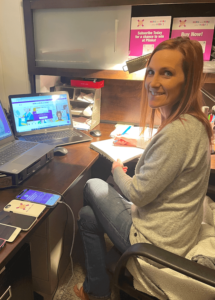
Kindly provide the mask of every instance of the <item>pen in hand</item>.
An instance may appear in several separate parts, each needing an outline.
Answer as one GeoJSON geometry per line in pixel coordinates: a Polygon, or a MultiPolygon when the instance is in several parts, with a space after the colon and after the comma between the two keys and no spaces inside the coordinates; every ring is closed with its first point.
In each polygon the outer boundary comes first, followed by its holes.
{"type": "MultiPolygon", "coordinates": [[[[127,127],[126,129],[120,136],[124,135],[132,126],[127,127]]],[[[114,143],[118,142],[118,140],[115,140],[114,143]]]]}

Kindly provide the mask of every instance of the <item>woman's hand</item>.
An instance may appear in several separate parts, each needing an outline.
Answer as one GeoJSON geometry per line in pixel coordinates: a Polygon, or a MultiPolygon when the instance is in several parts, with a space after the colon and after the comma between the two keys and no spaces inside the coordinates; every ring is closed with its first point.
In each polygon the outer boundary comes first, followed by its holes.
{"type": "Polygon", "coordinates": [[[123,170],[126,174],[128,167],[125,167],[119,158],[118,160],[117,158],[117,161],[113,162],[112,166],[112,170],[111,171],[113,175],[113,173],[115,168],[118,167],[122,167],[123,170]]]}
{"type": "Polygon", "coordinates": [[[135,139],[130,138],[118,135],[119,136],[115,136],[113,144],[116,145],[131,146],[136,147],[137,143],[137,140],[135,139]]]}

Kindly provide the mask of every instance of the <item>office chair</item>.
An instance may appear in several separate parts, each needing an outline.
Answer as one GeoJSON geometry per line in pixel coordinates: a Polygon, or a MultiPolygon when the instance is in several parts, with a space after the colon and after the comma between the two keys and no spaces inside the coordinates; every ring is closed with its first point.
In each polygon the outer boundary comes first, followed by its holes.
{"type": "MultiPolygon", "coordinates": [[[[187,276],[215,288],[215,270],[209,268],[195,262],[189,260],[153,245],[145,243],[138,243],[131,246],[121,255],[118,250],[114,247],[109,251],[107,261],[107,271],[113,275],[113,284],[120,290],[120,294],[121,300],[129,300],[133,299],[146,300],[159,300],[156,298],[148,295],[135,289],[133,286],[133,277],[126,268],[126,265],[130,257],[135,256],[144,257],[187,276]]],[[[214,202],[215,188],[209,184],[207,196],[209,193],[214,202]]]]}
{"type": "MultiPolygon", "coordinates": [[[[177,255],[153,245],[145,243],[139,243],[129,247],[122,255],[119,260],[111,263],[107,266],[108,271],[113,275],[113,282],[116,287],[120,290],[121,300],[133,299],[146,300],[157,300],[157,298],[148,295],[141,292],[137,290],[133,287],[133,278],[126,268],[127,263],[129,258],[133,256],[141,256],[149,259],[162,265],[194,279],[213,287],[215,287],[215,271],[211,269],[177,255]],[[124,291],[125,293],[121,292],[124,291]]],[[[114,247],[111,249],[112,253],[116,251],[115,257],[119,257],[120,255],[117,249],[114,247]]]]}

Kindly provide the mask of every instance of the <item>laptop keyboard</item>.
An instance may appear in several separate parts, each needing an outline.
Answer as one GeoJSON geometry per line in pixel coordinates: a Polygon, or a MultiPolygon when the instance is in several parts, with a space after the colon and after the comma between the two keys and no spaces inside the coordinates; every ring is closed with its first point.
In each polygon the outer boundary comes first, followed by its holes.
{"type": "Polygon", "coordinates": [[[17,141],[16,143],[13,143],[9,145],[2,150],[0,152],[0,165],[2,165],[13,159],[22,154],[28,150],[34,147],[37,143],[17,141]]]}
{"type": "Polygon", "coordinates": [[[53,133],[39,134],[31,136],[23,136],[24,139],[28,141],[41,142],[56,139],[60,139],[68,137],[79,136],[80,136],[79,134],[72,130],[63,130],[65,131],[51,132],[53,133]]]}

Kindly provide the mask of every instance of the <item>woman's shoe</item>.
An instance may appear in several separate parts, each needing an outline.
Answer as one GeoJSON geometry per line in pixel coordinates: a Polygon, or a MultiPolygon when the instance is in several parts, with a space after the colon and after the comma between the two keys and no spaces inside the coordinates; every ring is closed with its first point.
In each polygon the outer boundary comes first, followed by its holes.
{"type": "Polygon", "coordinates": [[[84,292],[83,287],[83,283],[79,283],[75,285],[73,289],[77,297],[78,297],[82,300],[100,300],[98,299],[105,300],[111,300],[111,297],[100,297],[102,298],[91,296],[93,295],[88,295],[88,294],[84,292]]]}
{"type": "Polygon", "coordinates": [[[83,283],[79,283],[75,285],[73,289],[77,297],[78,297],[82,300],[89,300],[88,294],[84,292],[83,287],[83,283]]]}

